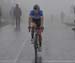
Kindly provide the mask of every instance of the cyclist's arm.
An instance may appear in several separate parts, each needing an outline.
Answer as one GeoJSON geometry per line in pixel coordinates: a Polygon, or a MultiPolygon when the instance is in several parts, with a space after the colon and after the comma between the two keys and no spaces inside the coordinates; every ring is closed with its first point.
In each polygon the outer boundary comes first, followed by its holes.
{"type": "Polygon", "coordinates": [[[29,15],[29,27],[32,21],[33,11],[31,11],[29,15]]]}
{"type": "Polygon", "coordinates": [[[28,21],[29,25],[29,27],[32,21],[32,17],[30,15],[29,18],[29,23],[28,21]]]}
{"type": "Polygon", "coordinates": [[[44,21],[43,11],[40,12],[41,20],[41,27],[42,25],[43,27],[44,21]]]}

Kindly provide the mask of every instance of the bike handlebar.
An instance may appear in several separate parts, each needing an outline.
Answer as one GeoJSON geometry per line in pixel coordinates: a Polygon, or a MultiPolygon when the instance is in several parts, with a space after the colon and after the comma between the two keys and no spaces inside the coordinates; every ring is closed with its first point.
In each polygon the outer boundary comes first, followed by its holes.
{"type": "Polygon", "coordinates": [[[30,33],[30,29],[34,28],[35,29],[42,29],[42,33],[44,29],[44,27],[31,27],[29,26],[28,28],[30,33]]]}

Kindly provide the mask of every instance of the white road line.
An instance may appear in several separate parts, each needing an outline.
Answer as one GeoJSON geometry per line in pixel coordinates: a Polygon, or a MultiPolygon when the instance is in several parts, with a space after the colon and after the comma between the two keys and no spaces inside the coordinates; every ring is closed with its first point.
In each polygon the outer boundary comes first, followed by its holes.
{"type": "Polygon", "coordinates": [[[42,62],[49,62],[47,63],[54,62],[75,62],[75,60],[45,60],[42,62]]]}
{"type": "Polygon", "coordinates": [[[8,57],[0,57],[0,59],[3,58],[10,58],[8,57]]]}
{"type": "MultiPolygon", "coordinates": [[[[22,51],[25,46],[25,44],[28,41],[28,39],[26,41],[24,41],[24,43],[22,44],[21,48],[18,54],[17,55],[16,59],[15,59],[15,63],[18,61],[19,55],[21,54],[22,51]]],[[[28,37],[27,37],[28,38],[28,37]]]]}
{"type": "Polygon", "coordinates": [[[0,60],[0,62],[16,62],[13,60],[0,60]]]}
{"type": "MultiPolygon", "coordinates": [[[[54,62],[52,63],[57,62],[55,63],[60,62],[64,62],[62,63],[67,62],[69,63],[70,61],[70,63],[73,62],[75,62],[75,60],[71,61],[73,60],[42,60],[42,63],[50,63],[54,62]]],[[[22,61],[22,60],[19,62],[25,62],[23,63],[28,62],[32,62],[34,60],[26,60],[22,61]]]]}

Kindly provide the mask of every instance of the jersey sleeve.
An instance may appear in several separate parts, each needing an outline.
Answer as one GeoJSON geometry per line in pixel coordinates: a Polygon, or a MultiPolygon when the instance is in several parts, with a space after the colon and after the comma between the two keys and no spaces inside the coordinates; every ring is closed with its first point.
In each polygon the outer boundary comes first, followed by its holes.
{"type": "Polygon", "coordinates": [[[43,16],[43,11],[40,11],[40,16],[43,16]]]}
{"type": "Polygon", "coordinates": [[[30,11],[30,12],[29,16],[33,16],[33,11],[30,11]]]}

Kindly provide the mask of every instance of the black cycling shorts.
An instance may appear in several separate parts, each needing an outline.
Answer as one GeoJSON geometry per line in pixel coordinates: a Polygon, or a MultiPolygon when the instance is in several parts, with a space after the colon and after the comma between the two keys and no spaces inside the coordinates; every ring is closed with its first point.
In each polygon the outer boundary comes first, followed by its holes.
{"type": "Polygon", "coordinates": [[[41,26],[41,17],[40,19],[36,19],[32,18],[32,22],[34,22],[38,28],[39,27],[41,26]]]}

